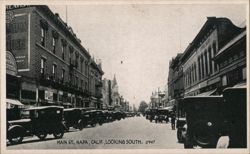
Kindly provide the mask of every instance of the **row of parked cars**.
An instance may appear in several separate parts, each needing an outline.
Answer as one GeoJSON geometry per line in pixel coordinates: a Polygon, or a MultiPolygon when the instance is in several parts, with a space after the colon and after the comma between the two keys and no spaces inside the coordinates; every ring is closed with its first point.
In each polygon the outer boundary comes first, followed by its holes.
{"type": "Polygon", "coordinates": [[[59,106],[42,106],[38,107],[34,107],[23,110],[23,114],[21,119],[15,120],[7,120],[7,140],[13,144],[17,143],[21,143],[24,137],[29,136],[37,136],[40,140],[44,140],[48,134],[52,134],[56,138],[62,138],[66,130],[68,132],[70,128],[73,128],[81,130],[86,127],[90,126],[93,127],[97,124],[101,125],[104,123],[112,122],[113,121],[123,119],[131,114],[129,113],[118,111],[98,110],[82,108],[68,108],[64,109],[63,107],[59,106]]]}
{"type": "Polygon", "coordinates": [[[227,88],[223,91],[221,95],[207,96],[189,96],[179,100],[177,104],[177,135],[178,141],[184,143],[184,148],[193,148],[197,147],[206,148],[212,148],[221,147],[220,143],[223,144],[225,148],[246,148],[247,142],[247,107],[247,101],[246,92],[247,90],[245,86],[241,86],[237,87],[233,87],[227,88]],[[221,137],[228,137],[227,143],[222,143],[221,137]]]}

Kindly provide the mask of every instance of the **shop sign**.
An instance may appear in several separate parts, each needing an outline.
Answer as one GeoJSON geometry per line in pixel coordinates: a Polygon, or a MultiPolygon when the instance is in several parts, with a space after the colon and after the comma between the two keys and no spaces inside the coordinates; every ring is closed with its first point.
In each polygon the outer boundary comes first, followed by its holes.
{"type": "Polygon", "coordinates": [[[46,90],[45,93],[45,100],[53,100],[53,92],[51,91],[46,90]]]}
{"type": "Polygon", "coordinates": [[[18,67],[18,71],[27,71],[29,70],[30,56],[29,41],[30,43],[30,29],[29,31],[30,23],[30,14],[26,13],[21,14],[17,14],[9,12],[8,15],[8,17],[6,25],[6,48],[13,53],[14,53],[16,61],[18,67]]]}
{"type": "Polygon", "coordinates": [[[14,76],[17,76],[17,66],[16,61],[13,54],[9,51],[6,51],[6,73],[14,76]]]}

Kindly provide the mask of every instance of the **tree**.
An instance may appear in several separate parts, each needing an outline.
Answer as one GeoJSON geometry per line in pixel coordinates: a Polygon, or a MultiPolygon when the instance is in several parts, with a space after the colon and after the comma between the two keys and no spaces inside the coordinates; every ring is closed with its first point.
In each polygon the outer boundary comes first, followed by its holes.
{"type": "Polygon", "coordinates": [[[144,113],[146,109],[148,106],[148,105],[145,101],[141,101],[139,107],[138,111],[142,113],[144,113]]]}

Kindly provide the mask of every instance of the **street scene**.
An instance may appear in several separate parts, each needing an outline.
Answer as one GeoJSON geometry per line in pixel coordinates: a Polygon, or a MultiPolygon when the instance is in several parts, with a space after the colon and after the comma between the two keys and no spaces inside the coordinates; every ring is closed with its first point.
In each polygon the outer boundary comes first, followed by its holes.
{"type": "Polygon", "coordinates": [[[188,5],[152,4],[90,5],[6,5],[6,98],[5,103],[6,113],[3,118],[6,137],[6,150],[47,149],[216,149],[247,149],[247,120],[247,77],[247,32],[246,15],[249,2],[239,4],[207,5],[202,4],[188,5]]]}
{"type": "Polygon", "coordinates": [[[153,148],[162,149],[169,149],[167,148],[176,149],[183,149],[183,144],[177,143],[176,136],[176,131],[171,129],[171,124],[161,123],[151,123],[141,116],[139,117],[131,117],[118,121],[112,123],[108,123],[101,126],[91,127],[86,128],[81,131],[75,130],[77,129],[72,129],[68,132],[60,139],[54,139],[52,135],[49,135],[44,141],[40,141],[38,137],[29,137],[25,138],[21,144],[14,145],[10,145],[8,149],[34,149],[35,146],[38,149],[83,149],[107,149],[111,148],[118,149],[126,148],[131,149],[149,149],[153,148]],[[167,138],[168,142],[165,142],[167,138]],[[160,134],[157,132],[161,132],[160,134]],[[72,142],[71,144],[70,139],[72,142]]]}

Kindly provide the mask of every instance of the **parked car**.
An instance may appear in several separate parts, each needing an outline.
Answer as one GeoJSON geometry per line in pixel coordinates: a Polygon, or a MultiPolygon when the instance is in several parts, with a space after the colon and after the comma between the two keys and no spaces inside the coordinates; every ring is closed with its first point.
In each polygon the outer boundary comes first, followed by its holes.
{"type": "Polygon", "coordinates": [[[148,118],[150,121],[151,123],[154,119],[155,121],[155,116],[157,112],[157,109],[150,109],[148,114],[148,118]]]}
{"type": "Polygon", "coordinates": [[[88,111],[83,110],[81,114],[81,117],[78,123],[78,128],[81,130],[89,125],[92,125],[90,126],[95,127],[98,122],[98,120],[96,116],[96,110],[86,110],[88,111]]]}
{"type": "Polygon", "coordinates": [[[184,145],[185,148],[193,148],[198,146],[204,148],[215,148],[218,140],[223,130],[221,129],[223,124],[222,124],[224,120],[224,104],[223,97],[221,96],[190,96],[183,99],[183,103],[186,115],[186,121],[187,127],[184,145]]]}
{"type": "Polygon", "coordinates": [[[169,122],[169,110],[165,109],[157,109],[156,113],[155,114],[155,118],[154,118],[156,123],[159,122],[161,122],[161,124],[164,120],[166,123],[169,122]]]}
{"type": "Polygon", "coordinates": [[[246,86],[242,86],[238,87],[236,86],[234,87],[226,88],[223,92],[223,97],[225,101],[225,118],[223,128],[224,132],[225,133],[220,135],[222,136],[228,136],[229,138],[228,148],[247,148],[247,99],[246,90],[247,92],[246,86]]]}
{"type": "Polygon", "coordinates": [[[64,111],[63,118],[65,125],[69,131],[70,126],[71,127],[72,127],[76,129],[78,128],[78,123],[81,117],[81,109],[77,108],[69,108],[62,110],[64,111]]]}
{"type": "Polygon", "coordinates": [[[182,99],[180,99],[180,100],[176,102],[176,109],[177,107],[176,114],[177,117],[176,121],[177,137],[179,143],[182,143],[184,141],[186,134],[186,129],[187,127],[186,122],[186,118],[184,110],[183,103],[182,99]]]}
{"type": "Polygon", "coordinates": [[[22,142],[24,136],[31,136],[35,135],[42,140],[46,139],[47,134],[53,134],[55,138],[62,138],[66,129],[66,126],[64,125],[62,120],[63,116],[63,107],[55,106],[43,106],[41,107],[36,107],[30,108],[26,110],[28,112],[29,118],[17,120],[9,121],[7,123],[7,139],[12,143],[18,143],[22,142]]]}

